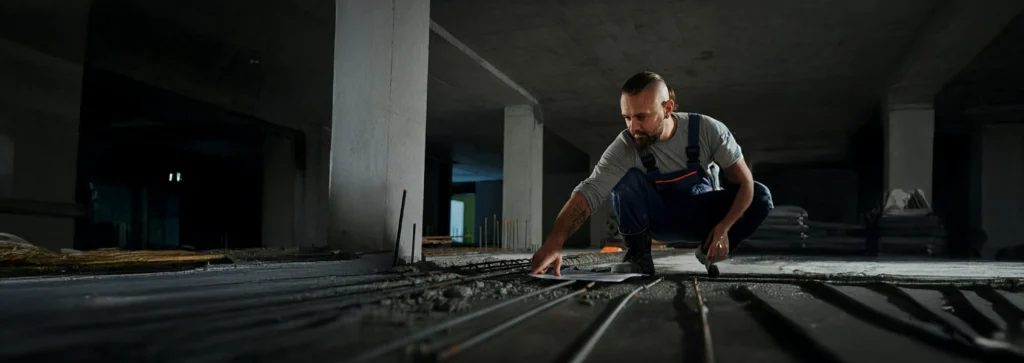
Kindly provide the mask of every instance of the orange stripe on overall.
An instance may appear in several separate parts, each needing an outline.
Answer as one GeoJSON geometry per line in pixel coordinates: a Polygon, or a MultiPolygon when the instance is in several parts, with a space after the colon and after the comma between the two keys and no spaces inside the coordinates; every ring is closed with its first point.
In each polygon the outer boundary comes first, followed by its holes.
{"type": "Polygon", "coordinates": [[[693,171],[691,172],[683,175],[679,177],[667,180],[659,180],[655,181],[656,184],[669,183],[678,181],[688,177],[696,174],[697,172],[698,171],[693,171]]]}

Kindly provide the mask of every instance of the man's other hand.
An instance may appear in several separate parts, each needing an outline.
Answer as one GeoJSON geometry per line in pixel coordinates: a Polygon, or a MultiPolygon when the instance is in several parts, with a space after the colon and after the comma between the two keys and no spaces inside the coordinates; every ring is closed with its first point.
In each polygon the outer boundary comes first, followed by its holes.
{"type": "Polygon", "coordinates": [[[706,243],[708,247],[707,252],[707,261],[709,265],[727,259],[729,255],[729,240],[728,235],[729,231],[729,227],[721,224],[718,224],[709,235],[706,243]]]}
{"type": "Polygon", "coordinates": [[[544,243],[540,249],[535,252],[531,261],[531,274],[542,274],[546,272],[548,268],[553,266],[555,276],[561,276],[560,269],[561,269],[563,253],[561,247],[554,243],[544,243]]]}

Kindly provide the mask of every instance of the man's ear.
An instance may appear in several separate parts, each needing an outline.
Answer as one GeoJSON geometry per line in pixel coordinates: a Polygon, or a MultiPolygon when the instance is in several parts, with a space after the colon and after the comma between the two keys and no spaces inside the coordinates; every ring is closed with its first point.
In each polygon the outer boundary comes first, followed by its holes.
{"type": "Polygon", "coordinates": [[[666,118],[671,117],[670,116],[675,109],[675,104],[673,100],[669,99],[662,103],[664,109],[665,115],[666,118]]]}

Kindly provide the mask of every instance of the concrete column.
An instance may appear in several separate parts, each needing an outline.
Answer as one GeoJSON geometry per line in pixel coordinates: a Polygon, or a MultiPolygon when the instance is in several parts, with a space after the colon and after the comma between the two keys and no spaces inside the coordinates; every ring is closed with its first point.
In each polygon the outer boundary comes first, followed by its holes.
{"type": "Polygon", "coordinates": [[[408,260],[411,244],[418,249],[419,239],[411,237],[412,225],[422,220],[423,199],[429,20],[430,1],[425,0],[337,0],[336,5],[334,83],[330,172],[329,232],[331,244],[343,250],[371,252],[394,249],[403,190],[408,192],[404,215],[399,255],[408,260]]]}
{"type": "Polygon", "coordinates": [[[922,189],[927,199],[932,202],[932,189],[935,121],[934,110],[929,106],[911,106],[909,107],[890,107],[883,117],[883,124],[885,144],[884,182],[885,190],[898,188],[903,189],[922,189]]]}
{"type": "Polygon", "coordinates": [[[989,240],[982,248],[982,258],[989,259],[995,258],[999,250],[1021,244],[1020,237],[1024,232],[1024,226],[1021,222],[1024,218],[1024,191],[1020,187],[1024,182],[1024,170],[1020,167],[1024,162],[1024,125],[990,125],[985,127],[982,133],[983,142],[981,194],[982,194],[982,226],[989,240]]]}
{"type": "Polygon", "coordinates": [[[505,248],[538,248],[543,242],[543,208],[542,204],[543,190],[543,124],[539,122],[534,107],[530,105],[515,105],[505,107],[504,132],[503,191],[502,215],[498,220],[518,221],[518,232],[515,242],[507,237],[501,245],[505,248]]]}
{"type": "Polygon", "coordinates": [[[14,144],[12,139],[6,135],[0,134],[0,199],[8,199],[13,196],[12,189],[14,178],[14,144]]]}
{"type": "Polygon", "coordinates": [[[30,215],[0,212],[0,232],[16,234],[37,245],[53,249],[74,247],[74,218],[58,211],[75,202],[77,155],[86,38],[90,1],[78,1],[56,4],[51,1],[0,1],[0,81],[0,130],[0,139],[7,140],[1,152],[14,154],[0,157],[7,160],[0,173],[0,201],[15,200],[32,203],[40,201],[54,209],[49,216],[30,215]]]}
{"type": "Polygon", "coordinates": [[[262,246],[267,247],[295,247],[295,223],[298,174],[296,168],[294,143],[291,139],[269,135],[264,140],[263,168],[262,223],[262,246]]]}

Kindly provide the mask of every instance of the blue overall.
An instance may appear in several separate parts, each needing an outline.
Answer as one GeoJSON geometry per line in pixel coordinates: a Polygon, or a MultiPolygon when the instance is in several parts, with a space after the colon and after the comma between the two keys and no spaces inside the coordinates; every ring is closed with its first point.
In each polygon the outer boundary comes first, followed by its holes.
{"type": "MultiPolygon", "coordinates": [[[[647,150],[641,152],[640,156],[646,172],[633,168],[629,170],[611,192],[611,201],[617,217],[620,232],[625,236],[648,232],[656,240],[667,243],[682,242],[703,242],[718,223],[725,217],[734,202],[738,186],[726,185],[724,190],[714,190],[711,179],[701,164],[699,141],[701,115],[690,113],[688,117],[688,144],[686,148],[687,168],[675,172],[663,173],[657,168],[654,155],[647,150]]],[[[729,235],[731,249],[750,236],[764,220],[773,207],[770,192],[763,184],[755,182],[753,201],[750,206],[730,230],[729,235]]]]}

